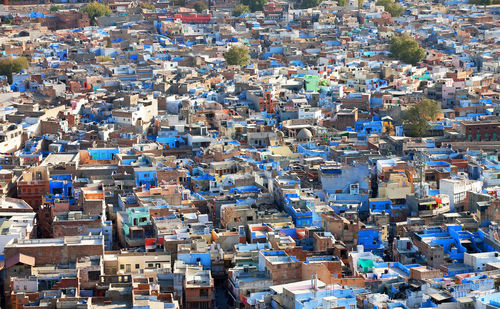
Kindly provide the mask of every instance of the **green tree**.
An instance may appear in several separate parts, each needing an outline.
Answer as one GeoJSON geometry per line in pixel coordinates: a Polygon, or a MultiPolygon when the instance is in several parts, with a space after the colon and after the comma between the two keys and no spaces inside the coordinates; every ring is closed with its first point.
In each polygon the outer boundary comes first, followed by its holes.
{"type": "Polygon", "coordinates": [[[398,4],[393,1],[395,0],[378,0],[376,3],[377,6],[384,6],[385,11],[391,14],[392,17],[397,17],[402,15],[404,11],[404,8],[398,4]]]}
{"type": "Polygon", "coordinates": [[[198,1],[194,3],[193,8],[197,11],[195,12],[200,13],[207,9],[207,7],[204,2],[200,1],[198,1]]]}
{"type": "Polygon", "coordinates": [[[150,10],[154,11],[155,9],[155,5],[153,4],[147,3],[143,3],[139,6],[143,9],[150,10]]]}
{"type": "Polygon", "coordinates": [[[358,0],[358,7],[361,8],[363,6],[364,2],[364,0],[358,0]]]}
{"type": "Polygon", "coordinates": [[[391,38],[390,45],[390,51],[395,57],[404,62],[414,65],[416,64],[425,58],[425,50],[419,45],[417,41],[408,35],[404,34],[400,36],[395,36],[391,38]]]}
{"type": "Polygon", "coordinates": [[[347,5],[347,0],[338,0],[338,6],[342,6],[342,7],[347,5]]]}
{"type": "Polygon", "coordinates": [[[301,4],[301,7],[305,9],[310,8],[316,7],[323,1],[321,0],[303,0],[301,4]]]}
{"type": "Polygon", "coordinates": [[[29,66],[28,60],[24,57],[20,57],[14,58],[10,57],[8,58],[4,58],[0,60],[0,75],[6,75],[9,83],[12,83],[12,74],[21,72],[24,69],[28,68],[29,66]]]}
{"type": "Polygon", "coordinates": [[[498,4],[498,1],[488,0],[468,0],[469,4],[482,5],[486,6],[494,4],[498,4]]]}
{"type": "Polygon", "coordinates": [[[56,12],[64,8],[60,5],[51,5],[50,7],[50,11],[52,12],[56,12]]]}
{"type": "Polygon", "coordinates": [[[403,117],[403,124],[405,131],[409,136],[418,137],[422,137],[427,135],[429,128],[428,121],[435,121],[441,112],[441,109],[439,105],[436,101],[429,99],[425,99],[420,102],[412,106],[404,112],[403,117]]]}
{"type": "Polygon", "coordinates": [[[242,0],[241,3],[249,7],[249,8],[251,12],[262,11],[264,7],[264,6],[267,2],[267,0],[242,0]]]}
{"type": "Polygon", "coordinates": [[[243,14],[251,12],[249,6],[242,4],[238,4],[234,6],[232,13],[233,16],[240,16],[243,14]]]}
{"type": "Polygon", "coordinates": [[[91,24],[92,25],[96,25],[97,18],[103,16],[107,16],[111,14],[112,12],[109,6],[106,5],[98,2],[93,1],[95,2],[88,3],[88,4],[81,8],[81,12],[87,14],[90,20],[91,24]]]}
{"type": "Polygon", "coordinates": [[[229,49],[224,55],[224,57],[228,65],[241,65],[239,66],[246,65],[249,61],[249,51],[247,47],[243,45],[241,46],[234,46],[229,49]]]}

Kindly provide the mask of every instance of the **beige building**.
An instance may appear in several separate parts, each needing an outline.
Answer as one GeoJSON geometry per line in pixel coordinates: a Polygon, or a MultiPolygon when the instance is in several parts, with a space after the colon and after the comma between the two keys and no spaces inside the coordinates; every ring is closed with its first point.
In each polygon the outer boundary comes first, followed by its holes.
{"type": "Polygon", "coordinates": [[[119,253],[109,254],[105,254],[104,261],[105,273],[114,274],[146,274],[149,272],[153,274],[160,269],[170,272],[171,270],[171,254],[160,252],[120,252],[119,253]]]}

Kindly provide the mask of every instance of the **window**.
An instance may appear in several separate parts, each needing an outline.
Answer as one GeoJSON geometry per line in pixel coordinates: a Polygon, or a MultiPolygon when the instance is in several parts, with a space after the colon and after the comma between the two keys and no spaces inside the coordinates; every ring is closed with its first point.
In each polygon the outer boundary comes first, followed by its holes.
{"type": "Polygon", "coordinates": [[[200,296],[203,297],[207,297],[209,293],[208,294],[208,289],[200,289],[200,296]]]}
{"type": "Polygon", "coordinates": [[[122,271],[125,267],[124,264],[120,264],[120,268],[122,271]]]}
{"type": "Polygon", "coordinates": [[[88,277],[89,281],[98,281],[100,277],[100,271],[89,271],[88,273],[88,277]]]}
{"type": "Polygon", "coordinates": [[[138,269],[140,268],[140,265],[139,264],[135,264],[135,268],[138,269]]]}

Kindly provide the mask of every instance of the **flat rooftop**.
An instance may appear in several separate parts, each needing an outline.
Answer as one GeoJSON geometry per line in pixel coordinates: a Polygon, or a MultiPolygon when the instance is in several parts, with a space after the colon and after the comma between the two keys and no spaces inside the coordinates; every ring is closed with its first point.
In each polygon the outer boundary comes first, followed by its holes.
{"type": "Polygon", "coordinates": [[[47,156],[47,158],[39,165],[41,166],[56,165],[62,163],[75,163],[78,161],[79,155],[78,153],[52,153],[47,156]]]}
{"type": "Polygon", "coordinates": [[[99,235],[95,235],[91,236],[68,236],[63,238],[45,239],[17,239],[10,242],[5,247],[36,247],[57,246],[61,246],[65,244],[74,246],[79,245],[103,245],[103,236],[99,235]]]}

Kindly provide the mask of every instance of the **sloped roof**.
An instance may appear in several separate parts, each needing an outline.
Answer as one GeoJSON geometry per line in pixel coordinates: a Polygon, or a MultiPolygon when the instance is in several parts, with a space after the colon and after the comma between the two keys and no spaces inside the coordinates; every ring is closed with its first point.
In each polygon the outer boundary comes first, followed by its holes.
{"type": "Polygon", "coordinates": [[[35,257],[28,256],[21,253],[18,253],[6,259],[5,265],[5,269],[20,263],[32,266],[36,265],[35,264],[35,257]]]}

